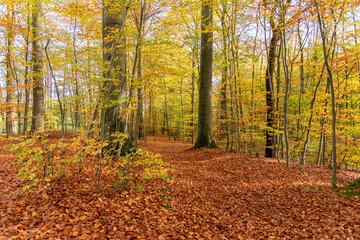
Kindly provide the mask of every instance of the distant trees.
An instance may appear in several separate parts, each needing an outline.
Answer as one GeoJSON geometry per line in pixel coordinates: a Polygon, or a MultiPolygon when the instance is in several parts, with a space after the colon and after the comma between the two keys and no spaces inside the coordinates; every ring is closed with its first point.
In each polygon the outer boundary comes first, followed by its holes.
{"type": "Polygon", "coordinates": [[[8,137],[15,132],[24,133],[30,128],[34,131],[61,129],[100,138],[113,149],[120,148],[119,141],[127,136],[134,139],[136,145],[152,136],[163,134],[169,138],[191,141],[195,148],[218,146],[225,149],[251,153],[263,153],[266,157],[286,158],[288,167],[291,161],[305,164],[310,161],[326,165],[354,168],[360,163],[360,133],[358,82],[360,65],[359,48],[359,3],[352,1],[256,1],[251,3],[240,0],[148,1],[144,0],[128,1],[106,0],[102,6],[83,0],[71,1],[67,4],[51,1],[15,1],[4,0],[1,25],[3,81],[1,85],[1,127],[8,137]],[[45,44],[45,40],[51,39],[51,44],[45,44]],[[43,54],[47,57],[44,65],[43,54]]]}

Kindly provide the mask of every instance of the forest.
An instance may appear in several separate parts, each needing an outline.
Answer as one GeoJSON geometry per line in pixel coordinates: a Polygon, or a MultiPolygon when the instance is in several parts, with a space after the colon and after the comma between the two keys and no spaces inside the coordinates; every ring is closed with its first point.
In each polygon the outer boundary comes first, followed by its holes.
{"type": "Polygon", "coordinates": [[[1,65],[0,96],[0,184],[4,185],[0,199],[0,239],[278,239],[309,238],[360,239],[360,184],[358,167],[360,156],[360,1],[348,0],[49,0],[0,0],[1,65]]]}

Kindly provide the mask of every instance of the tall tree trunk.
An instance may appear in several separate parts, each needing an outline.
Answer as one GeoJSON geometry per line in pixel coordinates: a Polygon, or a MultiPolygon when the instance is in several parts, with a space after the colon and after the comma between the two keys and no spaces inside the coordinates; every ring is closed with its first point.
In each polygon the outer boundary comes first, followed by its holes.
{"type": "MultiPolygon", "coordinates": [[[[250,152],[253,153],[254,153],[255,149],[254,142],[254,129],[255,111],[254,95],[255,91],[255,80],[256,74],[255,69],[257,61],[258,63],[258,59],[256,56],[257,43],[257,39],[259,31],[259,23],[260,17],[258,16],[259,17],[257,21],[256,32],[255,39],[254,37],[253,56],[252,68],[251,87],[251,120],[250,139],[250,152]]],[[[260,15],[260,10],[258,14],[260,15]]]]}
{"type": "Polygon", "coordinates": [[[300,23],[299,21],[297,32],[298,30],[298,35],[300,51],[300,90],[298,102],[298,112],[297,131],[297,137],[300,137],[300,134],[299,134],[301,126],[301,117],[302,111],[301,106],[302,100],[302,96],[305,92],[304,83],[304,44],[301,35],[300,27],[300,23]]]}
{"type": "Polygon", "coordinates": [[[13,133],[13,115],[14,95],[14,84],[14,77],[11,60],[11,54],[13,46],[14,40],[14,26],[13,28],[14,20],[14,7],[13,3],[9,3],[7,6],[7,18],[9,22],[9,26],[7,28],[7,33],[6,66],[6,122],[6,136],[9,137],[9,135],[13,133]]]}
{"type": "Polygon", "coordinates": [[[193,148],[201,148],[206,147],[213,148],[217,147],[213,139],[212,126],[212,101],[211,97],[212,85],[212,74],[213,52],[213,8],[214,0],[202,0],[201,39],[200,67],[199,96],[198,119],[198,133],[196,142],[193,148]]]}
{"type": "Polygon", "coordinates": [[[25,62],[24,84],[25,90],[24,116],[23,125],[23,133],[25,134],[27,130],[28,126],[29,103],[29,97],[30,93],[28,84],[29,82],[29,45],[30,47],[29,35],[31,27],[30,16],[31,15],[30,10],[30,4],[28,1],[27,6],[27,32],[25,36],[25,54],[24,58],[25,62]]]}
{"type": "Polygon", "coordinates": [[[222,2],[222,10],[220,20],[221,20],[222,44],[222,61],[221,78],[220,101],[220,136],[225,135],[226,145],[225,149],[228,150],[229,148],[229,125],[227,99],[227,95],[228,73],[228,61],[229,63],[228,54],[228,28],[225,22],[225,18],[227,14],[227,3],[222,2]]]}
{"type": "MultiPolygon", "coordinates": [[[[329,54],[326,47],[327,43],[326,34],[324,29],[323,28],[323,22],[320,15],[320,10],[318,4],[318,2],[315,2],[315,3],[317,10],[317,14],[320,31],[321,36],[322,40],[322,45],[325,64],[328,75],[328,83],[330,87],[331,92],[332,114],[332,160],[333,164],[332,183],[332,187],[336,188],[336,181],[337,165],[336,160],[337,162],[336,155],[336,112],[335,93],[333,81],[333,76],[329,61],[329,54]]],[[[336,27],[335,25],[334,34],[336,33],[336,27]]]]}
{"type": "Polygon", "coordinates": [[[104,85],[103,105],[101,110],[101,139],[110,141],[108,149],[114,150],[119,147],[119,143],[124,142],[112,135],[118,132],[126,133],[126,117],[122,117],[122,107],[125,107],[120,102],[126,95],[127,84],[126,73],[126,56],[125,47],[126,39],[123,32],[123,27],[125,24],[128,8],[122,8],[122,12],[119,12],[119,8],[115,5],[115,1],[111,1],[103,6],[103,47],[104,51],[103,56],[104,61],[109,64],[108,71],[103,75],[106,79],[104,85]],[[118,37],[114,37],[118,34],[118,37]]]}
{"type": "Polygon", "coordinates": [[[180,92],[181,108],[181,118],[182,128],[182,132],[183,144],[185,144],[186,140],[185,133],[186,129],[185,128],[184,109],[183,92],[183,79],[181,76],[180,83],[180,92]]]}
{"type": "Polygon", "coordinates": [[[266,140],[265,157],[271,158],[274,157],[274,135],[273,126],[275,117],[274,110],[275,112],[274,91],[274,80],[273,82],[275,66],[276,52],[278,42],[280,38],[280,29],[277,25],[276,27],[273,19],[271,19],[272,31],[272,35],[269,46],[268,51],[267,67],[266,74],[266,103],[267,109],[266,120],[267,124],[266,133],[266,140]]]}
{"type": "Polygon", "coordinates": [[[76,132],[77,131],[78,131],[80,127],[80,98],[81,100],[79,89],[78,70],[78,62],[76,44],[76,35],[77,23],[77,19],[75,16],[74,22],[73,41],[73,46],[74,62],[73,66],[75,85],[75,108],[74,112],[75,116],[75,125],[73,126],[76,132]]]}
{"type": "MultiPolygon", "coordinates": [[[[322,74],[323,76],[324,67],[323,69],[320,78],[316,86],[310,108],[310,117],[307,129],[307,132],[305,140],[301,157],[300,162],[301,166],[305,164],[305,158],[307,149],[307,145],[309,141],[310,137],[310,133],[312,124],[312,121],[314,113],[313,111],[318,89],[322,80],[322,74]]],[[[321,148],[321,142],[320,144],[320,150],[321,148]]]]}
{"type": "Polygon", "coordinates": [[[138,147],[138,143],[140,136],[141,124],[141,120],[143,109],[143,105],[142,94],[143,90],[141,79],[142,79],[141,64],[141,55],[142,57],[141,50],[141,46],[139,50],[138,71],[138,80],[140,85],[137,89],[137,98],[138,96],[137,103],[136,119],[135,126],[135,147],[138,147]]]}
{"type": "Polygon", "coordinates": [[[43,53],[41,35],[41,4],[40,0],[36,0],[33,4],[34,4],[32,12],[32,58],[31,60],[32,64],[33,80],[33,103],[32,116],[33,114],[31,129],[33,131],[44,131],[44,98],[43,75],[43,70],[44,66],[43,59],[43,53]]]}
{"type": "Polygon", "coordinates": [[[56,79],[52,66],[48,52],[48,47],[50,43],[50,39],[49,39],[45,47],[45,52],[46,58],[48,62],[48,66],[50,71],[50,74],[53,79],[55,87],[55,91],[57,98],[59,106],[61,118],[61,126],[62,138],[66,137],[65,136],[65,116],[63,108],[63,104],[61,100],[60,93],[57,83],[56,79]]]}
{"type": "MultiPolygon", "coordinates": [[[[196,46],[199,44],[196,41],[192,49],[192,63],[191,82],[191,134],[192,144],[194,144],[195,138],[195,93],[196,87],[197,77],[199,74],[199,70],[197,58],[198,58],[196,46]]],[[[197,24],[195,23],[196,25],[194,26],[197,26],[197,24]]],[[[197,31],[197,27],[196,30],[194,31],[197,31]]]]}
{"type": "MultiPolygon", "coordinates": [[[[270,18],[270,22],[272,29],[272,35],[269,46],[268,51],[267,61],[266,82],[266,101],[267,111],[266,120],[267,124],[266,133],[266,141],[265,156],[270,158],[274,157],[274,149],[275,145],[274,140],[274,132],[275,110],[274,87],[274,77],[275,67],[276,51],[279,40],[281,39],[282,31],[283,30],[285,34],[284,28],[286,28],[285,17],[287,9],[291,2],[291,0],[286,0],[286,2],[279,2],[279,5],[275,7],[271,10],[270,18]],[[279,7],[280,17],[280,21],[275,25],[275,13],[277,10],[279,7]]],[[[282,51],[284,51],[286,55],[286,49],[282,51]]]]}
{"type": "Polygon", "coordinates": [[[138,47],[137,51],[138,51],[138,81],[137,95],[138,99],[137,106],[136,118],[135,129],[135,147],[138,147],[138,143],[140,136],[140,132],[141,122],[143,110],[143,104],[142,95],[143,89],[142,74],[142,70],[141,66],[142,62],[142,32],[144,21],[144,16],[146,5],[146,0],[143,1],[141,5],[141,9],[140,20],[138,30],[138,38],[137,43],[138,47]]]}

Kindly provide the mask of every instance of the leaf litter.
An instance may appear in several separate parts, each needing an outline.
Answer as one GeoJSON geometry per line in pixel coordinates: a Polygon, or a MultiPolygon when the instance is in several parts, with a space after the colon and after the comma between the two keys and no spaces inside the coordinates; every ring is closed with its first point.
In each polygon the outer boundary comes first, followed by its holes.
{"type": "MultiPolygon", "coordinates": [[[[128,189],[111,196],[111,187],[107,188],[102,195],[94,182],[94,173],[89,170],[75,173],[57,184],[53,195],[41,189],[20,195],[16,194],[22,186],[22,182],[16,176],[19,166],[12,164],[18,157],[2,149],[6,142],[0,142],[0,240],[5,239],[272,239],[302,239],[306,238],[325,239],[360,239],[360,202],[356,198],[338,194],[330,188],[331,171],[328,167],[292,164],[291,169],[286,169],[283,160],[279,166],[277,160],[264,158],[242,153],[228,152],[218,149],[209,149],[189,150],[191,145],[167,140],[163,138],[157,138],[156,144],[150,139],[141,146],[155,153],[160,153],[165,161],[175,170],[171,175],[172,180],[166,181],[155,179],[147,180],[142,189],[128,189]]],[[[358,175],[340,170],[338,176],[338,186],[345,186],[356,179],[358,175]]],[[[104,186],[111,185],[111,176],[103,175],[104,186]]],[[[58,133],[52,138],[59,138],[58,133]]]]}

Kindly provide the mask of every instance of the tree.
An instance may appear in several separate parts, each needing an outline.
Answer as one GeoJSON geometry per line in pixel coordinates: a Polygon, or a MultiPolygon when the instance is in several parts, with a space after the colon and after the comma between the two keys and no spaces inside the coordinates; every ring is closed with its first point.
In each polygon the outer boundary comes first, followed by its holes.
{"type": "Polygon", "coordinates": [[[125,24],[127,13],[127,7],[119,8],[114,1],[104,3],[103,10],[103,56],[104,62],[108,64],[107,67],[108,71],[104,75],[105,80],[103,88],[104,89],[102,99],[103,104],[101,110],[101,139],[110,141],[109,149],[117,149],[119,142],[114,139],[113,134],[119,131],[126,134],[126,118],[121,118],[121,105],[120,100],[125,99],[127,87],[126,70],[126,56],[125,47],[126,39],[123,33],[123,28],[125,24]]]}
{"type": "MultiPolygon", "coordinates": [[[[336,113],[335,90],[333,80],[333,75],[331,67],[329,61],[329,56],[327,48],[327,39],[324,28],[324,23],[320,13],[320,10],[318,2],[316,0],[315,4],[317,11],[317,15],[320,31],[322,42],[323,53],[324,57],[324,61],[328,75],[328,85],[330,86],[331,94],[332,116],[332,159],[333,163],[332,182],[332,187],[336,188],[337,161],[336,148],[337,145],[336,140],[336,118],[337,120],[336,113]]],[[[337,27],[338,22],[335,18],[334,21],[334,31],[333,33],[335,36],[337,27]]]]}
{"type": "Polygon", "coordinates": [[[275,111],[274,92],[274,78],[275,64],[277,44],[280,39],[281,35],[281,29],[280,23],[276,25],[275,22],[275,15],[276,7],[273,7],[270,17],[270,22],[272,29],[272,35],[269,46],[268,51],[267,61],[266,80],[266,103],[267,109],[266,120],[267,124],[266,133],[266,138],[265,157],[271,158],[274,157],[274,136],[273,125],[275,116],[274,111],[275,111]]]}
{"type": "Polygon", "coordinates": [[[212,75],[213,53],[213,0],[203,0],[202,4],[201,33],[201,41],[200,64],[199,89],[198,123],[198,133],[196,142],[193,148],[201,148],[205,147],[212,148],[217,148],[216,144],[213,138],[212,129],[212,102],[211,98],[212,84],[212,75]]]}
{"type": "Polygon", "coordinates": [[[14,21],[14,7],[13,3],[9,3],[7,6],[7,16],[8,22],[7,35],[7,39],[6,62],[6,93],[7,91],[6,100],[6,136],[9,137],[9,135],[13,133],[13,124],[12,120],[13,110],[14,86],[14,74],[13,72],[14,70],[12,66],[12,51],[14,40],[14,25],[13,27],[14,21]]]}
{"type": "Polygon", "coordinates": [[[40,0],[33,1],[32,18],[32,57],[31,61],[32,63],[33,95],[33,103],[32,116],[33,114],[31,129],[33,131],[44,130],[44,98],[43,75],[43,70],[44,66],[43,61],[43,53],[41,35],[41,4],[40,0]]]}
{"type": "Polygon", "coordinates": [[[229,122],[228,110],[227,101],[228,101],[227,96],[228,74],[228,64],[229,60],[228,53],[228,43],[229,35],[228,31],[229,27],[226,26],[225,18],[228,14],[228,9],[227,2],[221,0],[222,10],[220,16],[221,23],[222,45],[222,63],[221,84],[222,86],[220,92],[221,97],[220,101],[221,111],[220,109],[221,130],[224,134],[226,139],[226,150],[228,150],[230,145],[229,122]]]}

